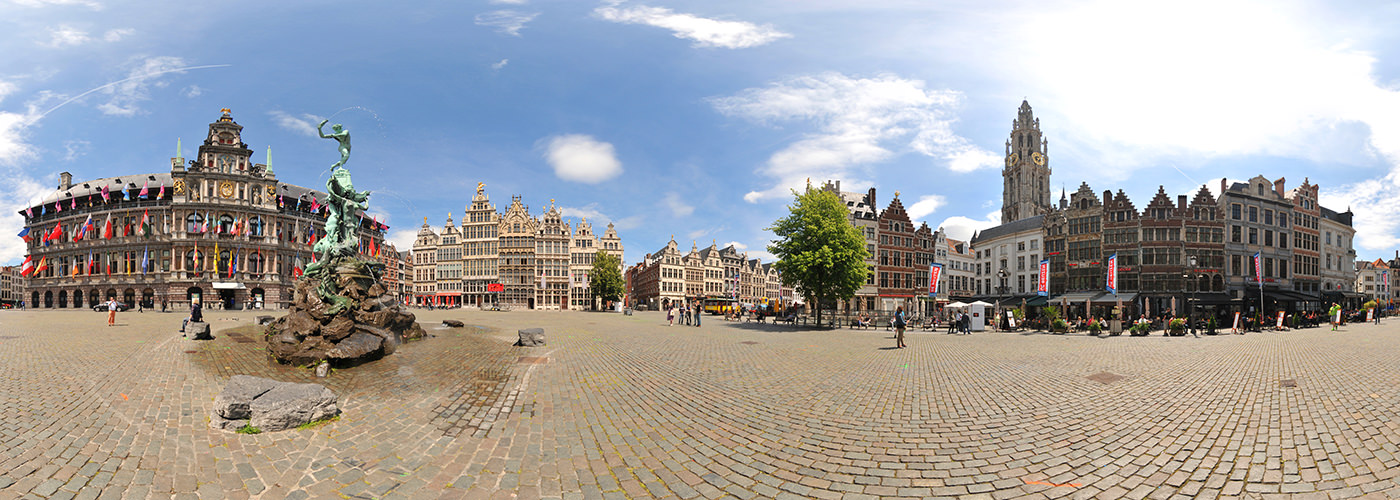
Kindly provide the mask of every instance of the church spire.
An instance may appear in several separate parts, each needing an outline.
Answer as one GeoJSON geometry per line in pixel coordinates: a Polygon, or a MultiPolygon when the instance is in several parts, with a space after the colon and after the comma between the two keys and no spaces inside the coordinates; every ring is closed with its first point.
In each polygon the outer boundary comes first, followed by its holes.
{"type": "Polygon", "coordinates": [[[1006,147],[1005,167],[1002,172],[1004,184],[1002,214],[1003,224],[1045,213],[1051,208],[1050,195],[1048,184],[1051,171],[1047,151],[1047,143],[1041,134],[1039,119],[1035,117],[1028,101],[1024,100],[1018,109],[1006,147]]]}

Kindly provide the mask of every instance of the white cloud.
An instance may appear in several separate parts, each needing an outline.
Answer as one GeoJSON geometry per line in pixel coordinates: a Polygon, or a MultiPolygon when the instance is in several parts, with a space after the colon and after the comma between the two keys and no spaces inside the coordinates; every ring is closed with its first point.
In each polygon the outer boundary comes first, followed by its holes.
{"type": "Polygon", "coordinates": [[[404,229],[392,230],[386,235],[385,240],[393,244],[397,250],[402,251],[407,250],[411,250],[415,241],[417,236],[418,228],[404,229]]]}
{"type": "Polygon", "coordinates": [[[954,216],[946,219],[938,226],[944,229],[948,238],[965,241],[969,241],[972,237],[974,232],[983,230],[1000,225],[1000,210],[987,213],[984,220],[977,220],[962,216],[954,216]]]}
{"type": "Polygon", "coordinates": [[[77,139],[64,142],[65,153],[62,159],[68,163],[78,158],[87,154],[91,148],[91,142],[84,140],[77,139]]]}
{"type": "Polygon", "coordinates": [[[614,147],[610,143],[598,141],[591,136],[578,134],[570,134],[551,137],[548,141],[545,156],[559,178],[568,181],[596,184],[612,178],[622,173],[622,167],[615,155],[614,147]]]}
{"type": "Polygon", "coordinates": [[[906,211],[911,220],[917,220],[922,219],[926,216],[935,212],[941,207],[945,205],[947,201],[945,197],[940,195],[927,195],[921,197],[918,201],[908,207],[906,211]]]}
{"type": "Polygon", "coordinates": [[[529,22],[539,15],[538,13],[527,13],[511,10],[498,10],[475,15],[475,24],[496,29],[497,32],[514,36],[520,36],[520,31],[529,22]]]}
{"type": "Polygon", "coordinates": [[[668,192],[664,198],[663,203],[671,212],[675,217],[684,217],[694,213],[694,207],[685,203],[681,198],[679,194],[675,192],[668,192]]]}
{"type": "Polygon", "coordinates": [[[807,179],[853,179],[855,166],[885,161],[900,152],[911,151],[943,160],[955,171],[967,171],[1001,164],[995,155],[979,148],[951,130],[956,118],[951,112],[961,101],[961,93],[950,90],[925,90],[924,82],[887,75],[870,78],[853,78],[837,73],[826,74],[803,76],[772,84],[768,87],[747,89],[733,96],[710,99],[711,104],[721,113],[763,123],[798,121],[811,123],[816,130],[772,155],[760,172],[777,180],[777,184],[769,189],[747,193],[744,200],[751,202],[786,197],[789,189],[802,187],[807,179]]]}
{"type": "Polygon", "coordinates": [[[36,154],[34,148],[25,141],[24,133],[33,116],[32,114],[22,114],[0,111],[0,165],[17,165],[23,160],[30,158],[36,154]]]}
{"type": "Polygon", "coordinates": [[[736,241],[731,241],[719,246],[719,248],[723,248],[727,247],[732,246],[738,251],[742,252],[748,248],[746,244],[736,241]]]}
{"type": "Polygon", "coordinates": [[[102,37],[103,41],[110,42],[116,42],[135,32],[133,29],[114,29],[106,32],[102,37]]]}
{"type": "Polygon", "coordinates": [[[284,129],[312,137],[319,137],[317,130],[317,126],[323,118],[313,114],[304,113],[299,116],[295,116],[280,110],[269,111],[269,113],[275,124],[284,129]]]}
{"type": "Polygon", "coordinates": [[[111,96],[108,102],[98,105],[97,108],[105,114],[120,116],[131,116],[140,112],[139,103],[149,99],[149,86],[164,87],[167,83],[157,78],[160,74],[171,73],[184,73],[180,69],[186,65],[180,57],[163,56],[148,58],[138,61],[125,80],[101,89],[102,93],[111,96]]]}
{"type": "Polygon", "coordinates": [[[10,2],[21,6],[30,7],[41,7],[53,5],[79,5],[88,7],[94,10],[102,10],[103,5],[98,2],[91,0],[10,0],[10,2]]]}
{"type": "Polygon", "coordinates": [[[644,219],[640,215],[617,219],[611,217],[598,210],[597,202],[581,207],[571,207],[559,206],[562,217],[575,217],[589,220],[594,229],[595,235],[601,235],[608,223],[613,223],[615,229],[619,231],[639,227],[644,219]]]}
{"type": "Polygon", "coordinates": [[[491,64],[491,68],[496,71],[498,71],[502,69],[509,63],[509,59],[503,59],[498,62],[491,64]]]}
{"type": "Polygon", "coordinates": [[[760,46],[792,35],[776,30],[770,25],[757,25],[748,22],[716,20],[685,13],[678,13],[666,8],[642,6],[619,7],[617,2],[610,2],[594,10],[594,14],[602,19],[614,22],[632,24],[642,24],[671,30],[675,37],[693,40],[694,47],[716,47],[733,49],[760,46]]]}
{"type": "Polygon", "coordinates": [[[191,85],[181,90],[181,94],[188,98],[193,98],[202,95],[204,89],[197,85],[191,85]]]}
{"type": "Polygon", "coordinates": [[[85,31],[66,25],[62,25],[50,29],[50,41],[41,45],[56,48],[76,46],[98,41],[111,42],[116,42],[135,32],[131,29],[113,29],[106,32],[99,38],[91,36],[85,31]]]}

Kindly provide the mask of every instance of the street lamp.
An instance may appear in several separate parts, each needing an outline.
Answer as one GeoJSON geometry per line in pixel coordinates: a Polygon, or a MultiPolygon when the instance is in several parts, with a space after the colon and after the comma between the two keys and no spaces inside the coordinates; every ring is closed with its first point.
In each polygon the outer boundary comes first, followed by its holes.
{"type": "Polygon", "coordinates": [[[999,277],[998,296],[997,306],[994,313],[996,317],[992,324],[999,330],[1000,330],[999,326],[1002,320],[1001,318],[1000,303],[1007,290],[1007,281],[1008,273],[1005,268],[1001,268],[996,275],[999,277]]]}
{"type": "MultiPolygon", "coordinates": [[[[1196,289],[1189,290],[1191,295],[1187,301],[1188,315],[1188,321],[1193,337],[1199,338],[1199,336],[1195,320],[1195,310],[1192,304],[1195,298],[1196,289]]],[[[1183,279],[1198,282],[1199,273],[1197,269],[1197,256],[1188,256],[1188,263],[1190,267],[1190,272],[1183,272],[1183,279]]]]}

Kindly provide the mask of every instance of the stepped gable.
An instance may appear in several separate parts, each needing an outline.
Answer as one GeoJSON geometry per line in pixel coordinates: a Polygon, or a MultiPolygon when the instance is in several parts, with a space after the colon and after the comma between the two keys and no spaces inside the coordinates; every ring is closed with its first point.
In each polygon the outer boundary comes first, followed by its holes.
{"type": "Polygon", "coordinates": [[[1109,202],[1105,205],[1107,210],[1112,211],[1127,211],[1131,212],[1131,218],[1138,218],[1138,213],[1133,202],[1126,195],[1123,190],[1119,189],[1109,202]]]}
{"type": "Polygon", "coordinates": [[[1191,206],[1194,207],[1198,205],[1217,205],[1217,201],[1205,185],[1202,185],[1193,198],[1191,202],[1191,206]]]}

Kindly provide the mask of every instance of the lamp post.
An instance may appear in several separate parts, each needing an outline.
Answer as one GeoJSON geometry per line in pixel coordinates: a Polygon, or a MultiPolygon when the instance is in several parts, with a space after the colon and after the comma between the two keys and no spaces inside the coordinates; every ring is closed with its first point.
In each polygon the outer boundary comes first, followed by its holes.
{"type": "MultiPolygon", "coordinates": [[[[1194,302],[1196,290],[1190,289],[1189,291],[1191,295],[1187,301],[1188,315],[1188,324],[1193,337],[1199,338],[1199,333],[1195,321],[1195,309],[1192,302],[1194,302]]],[[[1188,257],[1188,264],[1191,269],[1187,272],[1183,272],[1183,279],[1193,281],[1198,286],[1199,273],[1197,267],[1197,257],[1193,255],[1188,257]]]]}
{"type": "Polygon", "coordinates": [[[993,323],[999,331],[999,326],[1002,321],[1000,311],[1000,303],[1004,295],[1006,294],[1008,273],[1004,267],[998,271],[997,276],[999,277],[998,296],[997,305],[994,312],[996,314],[996,318],[993,323]]]}

